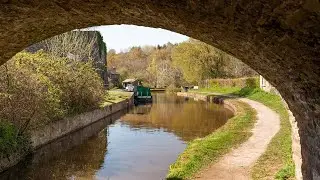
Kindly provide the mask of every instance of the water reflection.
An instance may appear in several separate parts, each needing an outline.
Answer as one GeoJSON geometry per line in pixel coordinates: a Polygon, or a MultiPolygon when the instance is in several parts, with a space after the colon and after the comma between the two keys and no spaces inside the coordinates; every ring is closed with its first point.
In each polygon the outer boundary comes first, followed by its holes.
{"type": "Polygon", "coordinates": [[[221,105],[200,101],[199,102],[186,98],[163,94],[155,94],[153,104],[144,105],[136,107],[122,118],[123,123],[127,124],[131,127],[139,130],[140,128],[155,129],[162,129],[168,132],[172,132],[184,141],[188,141],[197,137],[202,137],[207,135],[224,124],[232,115],[231,111],[222,107],[221,105]]]}
{"type": "Polygon", "coordinates": [[[32,157],[0,175],[0,179],[92,179],[131,180],[142,180],[163,179],[167,172],[168,167],[184,149],[187,141],[198,137],[202,137],[208,134],[225,123],[225,121],[232,116],[232,112],[220,106],[204,102],[198,102],[179,97],[162,94],[155,94],[153,104],[139,106],[132,109],[126,115],[122,116],[125,112],[121,112],[91,125],[44,147],[38,150],[32,157]],[[111,122],[115,122],[110,125],[107,125],[111,122]]]}
{"type": "Polygon", "coordinates": [[[107,137],[108,131],[107,125],[113,123],[126,113],[127,113],[127,110],[123,110],[105,118],[82,129],[66,136],[46,145],[39,149],[32,155],[26,158],[26,160],[0,174],[0,179],[17,180],[28,180],[34,179],[39,180],[62,179],[94,179],[96,171],[102,167],[104,163],[104,158],[107,153],[107,145],[108,141],[107,137]]]}

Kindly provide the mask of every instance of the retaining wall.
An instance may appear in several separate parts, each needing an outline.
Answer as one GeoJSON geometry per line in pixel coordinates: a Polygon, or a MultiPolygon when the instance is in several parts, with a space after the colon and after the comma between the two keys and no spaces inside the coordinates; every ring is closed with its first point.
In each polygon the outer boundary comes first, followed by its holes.
{"type": "MultiPolygon", "coordinates": [[[[47,125],[43,128],[30,132],[33,151],[40,147],[62,137],[70,133],[77,131],[98,121],[106,117],[119,111],[130,107],[134,104],[133,100],[133,96],[126,100],[113,104],[107,106],[103,108],[94,110],[89,112],[82,113],[78,115],[71,117],[65,118],[47,125]]],[[[24,158],[28,154],[24,153],[19,154],[15,154],[3,159],[0,159],[0,172],[4,171],[10,167],[15,165],[24,158]]]]}

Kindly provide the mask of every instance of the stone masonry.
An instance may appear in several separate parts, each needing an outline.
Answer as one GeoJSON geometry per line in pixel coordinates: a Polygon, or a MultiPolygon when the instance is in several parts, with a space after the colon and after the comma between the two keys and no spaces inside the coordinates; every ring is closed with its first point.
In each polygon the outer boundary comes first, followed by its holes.
{"type": "Polygon", "coordinates": [[[118,24],[130,24],[168,29],[200,40],[212,45],[240,59],[264,77],[277,89],[288,105],[298,123],[300,137],[302,157],[302,173],[304,179],[320,179],[320,173],[320,2],[316,0],[284,0],[280,1],[260,0],[255,1],[239,0],[217,0],[211,1],[189,0],[164,0],[158,1],[148,0],[33,0],[0,0],[0,64],[4,63],[16,53],[33,44],[42,40],[71,30],[84,28],[92,26],[118,24]]]}

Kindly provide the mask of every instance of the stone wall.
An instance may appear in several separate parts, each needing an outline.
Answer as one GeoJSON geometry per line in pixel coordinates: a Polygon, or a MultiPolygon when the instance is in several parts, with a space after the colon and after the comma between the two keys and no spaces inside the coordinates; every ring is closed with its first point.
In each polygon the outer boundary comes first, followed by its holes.
{"type": "Polygon", "coordinates": [[[106,1],[94,0],[38,0],[28,1],[0,0],[0,65],[4,63],[15,54],[28,46],[45,39],[68,31],[100,25],[129,24],[167,29],[198,39],[226,52],[241,60],[268,80],[279,92],[288,104],[298,123],[303,160],[302,171],[305,179],[316,179],[320,177],[320,67],[319,59],[320,55],[320,2],[316,0],[251,1],[245,0],[224,1],[164,0],[160,1],[148,0],[110,0],[106,1]]]}
{"type": "Polygon", "coordinates": [[[292,155],[295,166],[295,175],[297,180],[302,180],[302,171],[301,169],[302,165],[302,161],[301,148],[300,139],[299,130],[297,122],[294,117],[291,111],[288,108],[289,118],[292,127],[291,131],[292,143],[292,155]]]}
{"type": "Polygon", "coordinates": [[[110,115],[123,109],[128,108],[133,105],[133,97],[129,99],[121,102],[106,106],[106,107],[77,115],[73,117],[66,118],[52,123],[47,125],[43,128],[39,130],[31,131],[31,137],[32,147],[35,149],[54,140],[70,133],[78,130],[110,115]]]}
{"type": "MultiPolygon", "coordinates": [[[[43,146],[54,141],[71,133],[75,132],[101,120],[101,119],[125,109],[129,108],[134,105],[133,96],[128,99],[121,102],[106,106],[106,107],[92,111],[83,113],[72,117],[65,118],[47,125],[44,128],[30,132],[31,138],[32,147],[34,151],[43,146]]],[[[15,154],[0,160],[0,173],[10,167],[15,165],[24,158],[28,154],[15,154]]],[[[103,121],[100,122],[103,123],[103,121]]]]}

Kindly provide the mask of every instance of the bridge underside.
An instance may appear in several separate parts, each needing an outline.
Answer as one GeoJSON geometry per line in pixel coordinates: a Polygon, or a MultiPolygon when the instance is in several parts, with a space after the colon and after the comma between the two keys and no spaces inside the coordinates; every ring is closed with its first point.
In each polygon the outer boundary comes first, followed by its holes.
{"type": "Polygon", "coordinates": [[[131,24],[168,29],[198,39],[214,46],[240,59],[258,72],[276,87],[287,102],[298,123],[301,140],[303,163],[302,167],[304,179],[315,179],[320,178],[320,63],[320,4],[318,0],[251,1],[243,0],[226,1],[164,0],[160,1],[146,0],[111,0],[107,1],[99,0],[0,0],[0,64],[4,63],[16,53],[32,44],[55,35],[75,29],[101,25],[126,24],[131,24]]]}

